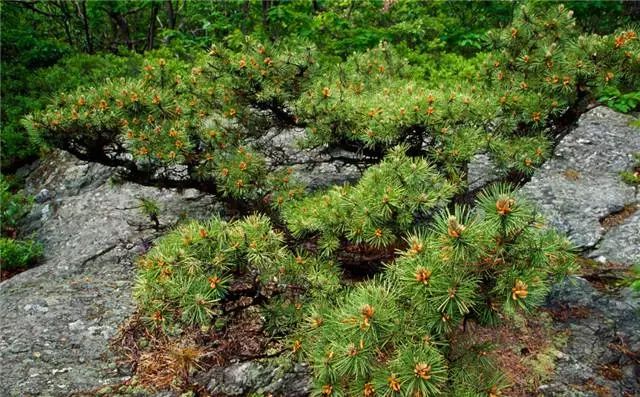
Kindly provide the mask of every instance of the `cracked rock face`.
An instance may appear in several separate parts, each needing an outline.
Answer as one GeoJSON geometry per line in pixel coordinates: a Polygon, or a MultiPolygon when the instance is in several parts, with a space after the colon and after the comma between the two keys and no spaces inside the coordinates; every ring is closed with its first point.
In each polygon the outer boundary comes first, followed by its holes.
{"type": "Polygon", "coordinates": [[[308,396],[311,385],[310,370],[307,366],[296,364],[291,368],[284,368],[269,363],[249,362],[232,364],[224,368],[215,368],[208,372],[201,375],[200,379],[212,395],[237,396],[244,396],[253,394],[295,397],[308,396]]]}
{"type": "MultiPolygon", "coordinates": [[[[544,214],[551,225],[566,233],[586,257],[594,258],[605,267],[608,262],[624,267],[640,261],[640,211],[634,210],[638,203],[638,194],[634,188],[623,183],[619,172],[632,168],[632,154],[640,151],[640,129],[628,125],[634,118],[620,114],[606,108],[596,108],[581,116],[577,127],[564,137],[555,150],[554,154],[521,190],[544,214]]],[[[636,358],[640,355],[640,297],[628,289],[618,288],[603,289],[603,285],[593,284],[582,278],[573,277],[553,287],[546,306],[554,313],[561,313],[554,323],[554,329],[568,336],[567,341],[557,362],[552,377],[538,389],[544,396],[640,396],[640,366],[636,358]]]]}
{"type": "Polygon", "coordinates": [[[134,310],[131,289],[135,275],[133,260],[147,249],[158,233],[138,209],[138,196],[156,200],[161,208],[160,223],[168,226],[183,216],[206,218],[218,210],[212,199],[194,191],[178,192],[146,187],[127,183],[115,186],[107,182],[114,170],[95,164],[87,164],[63,153],[55,153],[37,166],[27,178],[27,190],[34,194],[46,189],[48,193],[33,208],[26,225],[44,245],[44,259],[42,265],[15,276],[0,285],[0,396],[65,396],[80,390],[88,390],[119,381],[127,374],[120,373],[109,356],[108,344],[118,327],[134,310]]]}
{"type": "MultiPolygon", "coordinates": [[[[627,206],[639,202],[635,188],[621,181],[620,172],[630,169],[633,163],[632,153],[640,152],[640,129],[629,125],[635,118],[617,113],[607,108],[599,107],[582,115],[576,128],[563,138],[554,151],[554,156],[543,165],[521,191],[534,202],[546,217],[550,224],[568,235],[577,247],[584,250],[598,249],[600,244],[607,244],[607,252],[613,252],[611,244],[626,245],[625,241],[620,239],[618,234],[615,240],[605,243],[607,232],[599,221],[622,210],[627,206]]],[[[623,227],[621,232],[627,231],[640,233],[638,217],[628,220],[629,224],[623,227]]],[[[640,260],[640,245],[636,245],[635,249],[628,250],[623,260],[627,261],[640,260]]]]}
{"type": "Polygon", "coordinates": [[[595,249],[589,252],[588,256],[592,258],[604,259],[611,262],[626,264],[640,263],[640,209],[636,209],[635,213],[625,219],[619,224],[609,229],[597,245],[595,249]]]}
{"type": "Polygon", "coordinates": [[[556,364],[553,379],[538,390],[546,396],[637,396],[640,391],[640,365],[637,354],[640,350],[640,296],[628,289],[607,293],[600,292],[586,280],[579,278],[571,278],[554,287],[549,299],[551,309],[560,313],[565,313],[565,317],[555,322],[555,329],[570,336],[556,364]]]}
{"type": "Polygon", "coordinates": [[[295,176],[313,190],[347,182],[354,182],[358,180],[368,165],[365,157],[345,150],[324,148],[300,149],[297,144],[306,136],[303,128],[293,128],[287,129],[271,128],[262,136],[253,142],[254,146],[266,156],[268,162],[273,166],[283,166],[293,168],[295,176]]]}
{"type": "Polygon", "coordinates": [[[478,153],[472,157],[468,165],[467,180],[469,190],[474,191],[480,189],[494,181],[498,180],[502,176],[499,169],[496,165],[486,153],[478,153]]]}

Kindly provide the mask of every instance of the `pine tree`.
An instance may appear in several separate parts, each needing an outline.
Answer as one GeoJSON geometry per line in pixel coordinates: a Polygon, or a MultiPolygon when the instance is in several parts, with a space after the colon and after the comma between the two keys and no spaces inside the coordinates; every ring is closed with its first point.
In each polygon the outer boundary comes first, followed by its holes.
{"type": "Polygon", "coordinates": [[[462,354],[452,340],[460,331],[460,326],[468,320],[490,325],[520,313],[530,312],[541,304],[552,279],[567,274],[574,265],[574,255],[567,240],[542,226],[541,220],[528,203],[504,185],[496,185],[480,195],[473,210],[457,206],[454,211],[442,210],[429,229],[407,238],[407,249],[378,277],[348,290],[333,302],[321,301],[308,314],[309,318],[302,328],[302,350],[314,366],[314,395],[331,396],[349,395],[430,396],[452,393],[456,395],[488,394],[506,385],[494,365],[485,355],[487,346],[466,346],[462,354]]]}
{"type": "Polygon", "coordinates": [[[260,44],[250,38],[213,47],[190,67],[162,59],[148,59],[141,78],[106,82],[101,86],[58,96],[47,109],[32,116],[25,122],[33,135],[82,158],[124,168],[129,179],[162,186],[195,187],[256,209],[271,206],[272,219],[258,214],[231,221],[187,222],[165,236],[140,260],[135,295],[147,325],[168,335],[177,326],[205,327],[225,315],[225,305],[234,299],[233,284],[245,280],[260,299],[267,332],[287,340],[293,357],[311,362],[314,373],[314,396],[453,396],[499,395],[506,382],[486,353],[492,346],[472,344],[464,333],[470,321],[489,326],[532,312],[542,303],[552,281],[574,269],[574,254],[565,238],[545,226],[538,212],[509,186],[500,183],[478,194],[473,206],[451,203],[461,201],[467,164],[477,152],[488,152],[504,174],[529,175],[551,152],[553,137],[548,128],[564,113],[578,109],[608,87],[632,90],[640,79],[640,46],[635,26],[604,36],[580,34],[570,11],[561,5],[525,4],[517,9],[512,25],[489,34],[490,52],[469,63],[465,81],[445,73],[425,81],[426,68],[403,57],[398,49],[386,43],[334,65],[319,64],[315,49],[303,42],[260,44]],[[338,146],[366,155],[373,162],[359,182],[308,194],[289,169],[273,169],[250,141],[271,125],[306,127],[308,146],[338,146]],[[340,270],[352,270],[344,255],[357,250],[374,254],[375,274],[361,282],[342,280],[340,270]]]}
{"type": "Polygon", "coordinates": [[[380,164],[367,169],[357,185],[334,187],[325,192],[319,192],[298,201],[291,201],[282,209],[282,214],[289,230],[298,238],[317,235],[319,248],[324,255],[330,255],[346,243],[357,245],[366,245],[376,248],[393,247],[399,243],[404,233],[410,229],[419,215],[428,215],[433,209],[443,205],[450,199],[456,189],[426,161],[420,158],[410,158],[405,153],[406,147],[395,147],[380,164]]]}
{"type": "Polygon", "coordinates": [[[286,293],[291,284],[303,289],[313,289],[311,296],[332,290],[338,281],[336,269],[331,263],[293,254],[287,250],[282,234],[273,229],[269,220],[265,216],[254,215],[230,223],[217,218],[204,223],[192,221],[179,227],[162,238],[154,248],[138,261],[139,271],[134,290],[134,294],[148,323],[158,326],[170,326],[175,323],[190,325],[208,325],[223,312],[219,305],[227,299],[230,286],[236,281],[243,279],[253,285],[252,291],[262,293],[260,289],[269,289],[268,294],[276,295],[286,293]]]}

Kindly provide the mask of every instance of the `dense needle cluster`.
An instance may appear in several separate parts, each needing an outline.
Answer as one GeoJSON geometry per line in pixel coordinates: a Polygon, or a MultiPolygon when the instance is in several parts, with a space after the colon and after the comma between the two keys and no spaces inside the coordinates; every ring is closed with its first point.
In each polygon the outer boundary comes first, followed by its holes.
{"type": "Polygon", "coordinates": [[[356,186],[337,186],[289,203],[282,209],[283,216],[288,228],[295,237],[319,236],[318,246],[325,255],[331,255],[344,244],[365,244],[377,248],[388,247],[398,243],[406,232],[414,227],[416,217],[429,214],[433,209],[444,205],[453,195],[456,189],[425,160],[421,158],[410,158],[404,153],[406,148],[396,147],[379,164],[368,168],[356,186]]]}
{"type": "Polygon", "coordinates": [[[458,357],[452,354],[451,341],[463,331],[462,325],[470,320],[489,326],[520,313],[529,312],[542,303],[551,280],[570,271],[575,262],[568,241],[544,227],[532,207],[505,185],[497,185],[480,195],[473,209],[456,206],[453,211],[442,210],[430,227],[406,238],[407,249],[380,275],[353,288],[347,288],[342,296],[332,300],[317,301],[308,312],[307,319],[296,336],[301,342],[301,349],[313,364],[316,382],[315,395],[359,395],[376,392],[370,395],[429,396],[458,390],[467,392],[486,393],[494,387],[501,387],[499,375],[481,354],[483,350],[458,357]]]}

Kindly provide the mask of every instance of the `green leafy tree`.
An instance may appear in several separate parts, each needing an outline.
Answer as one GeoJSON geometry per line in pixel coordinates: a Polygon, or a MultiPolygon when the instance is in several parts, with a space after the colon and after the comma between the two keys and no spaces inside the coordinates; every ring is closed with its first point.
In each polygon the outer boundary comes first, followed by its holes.
{"type": "Polygon", "coordinates": [[[33,198],[20,192],[15,192],[14,188],[7,178],[0,174],[0,270],[8,270],[23,269],[28,267],[34,265],[41,256],[43,251],[42,245],[38,242],[25,238],[19,234],[19,222],[25,215],[29,213],[33,200],[33,198]]]}

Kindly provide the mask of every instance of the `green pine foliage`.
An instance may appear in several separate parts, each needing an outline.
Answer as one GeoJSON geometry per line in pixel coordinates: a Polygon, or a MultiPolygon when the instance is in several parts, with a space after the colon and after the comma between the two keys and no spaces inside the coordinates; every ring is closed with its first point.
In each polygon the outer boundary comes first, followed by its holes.
{"type": "Polygon", "coordinates": [[[479,130],[491,108],[490,98],[486,99],[472,83],[463,88],[459,83],[453,83],[443,88],[432,85],[447,83],[435,78],[431,83],[420,79],[424,71],[403,59],[394,48],[383,42],[379,47],[362,54],[355,54],[344,63],[330,69],[324,74],[315,79],[308,92],[302,95],[296,104],[296,113],[304,120],[309,120],[308,144],[313,145],[336,142],[344,142],[363,147],[373,153],[382,153],[400,143],[410,144],[420,152],[425,144],[432,149],[433,158],[443,164],[459,165],[470,159],[482,142],[479,130]]]}
{"type": "Polygon", "coordinates": [[[247,138],[264,127],[264,119],[255,108],[274,109],[290,95],[294,95],[314,63],[312,47],[290,49],[283,45],[269,48],[249,40],[237,50],[213,48],[195,64],[203,65],[187,68],[183,62],[161,58],[145,64],[142,78],[114,80],[97,87],[83,88],[72,94],[60,95],[46,110],[29,117],[24,123],[33,136],[70,151],[80,157],[110,165],[124,167],[129,177],[145,182],[177,180],[181,174],[193,186],[235,198],[261,198],[276,190],[287,193],[277,196],[284,201],[300,193],[300,189],[284,170],[269,178],[263,157],[245,145],[247,138]]]}
{"type": "Polygon", "coordinates": [[[574,267],[574,255],[567,241],[542,225],[541,220],[530,205],[505,185],[496,185],[480,195],[473,210],[458,206],[452,211],[442,210],[431,227],[421,233],[407,237],[407,249],[378,277],[350,289],[333,302],[322,301],[308,314],[309,318],[301,328],[298,349],[313,363],[315,384],[314,395],[335,396],[347,395],[430,396],[451,393],[455,395],[475,395],[504,387],[504,383],[491,362],[483,363],[486,346],[470,346],[463,355],[452,344],[464,322],[473,320],[486,325],[491,325],[521,313],[531,312],[542,303],[553,277],[563,276],[574,267]]]}
{"type": "MultiPolygon", "coordinates": [[[[514,6],[506,3],[485,4],[479,3],[463,7],[445,3],[396,2],[387,4],[377,1],[349,2],[301,1],[273,2],[248,1],[164,3],[127,1],[81,4],[81,9],[86,6],[86,13],[78,12],[73,4],[36,0],[28,3],[7,2],[3,8],[2,44],[3,56],[1,69],[3,106],[1,139],[3,149],[2,164],[4,169],[15,168],[38,153],[40,147],[30,140],[19,120],[26,114],[44,108],[50,96],[61,90],[68,92],[81,85],[100,84],[105,78],[134,77],[140,73],[143,52],[146,58],[189,58],[215,42],[224,41],[234,48],[244,42],[246,34],[265,42],[272,40],[309,40],[321,49],[323,58],[333,62],[349,55],[354,51],[363,51],[384,41],[402,45],[408,57],[421,56],[417,53],[440,52],[446,45],[447,51],[471,53],[481,48],[482,36],[489,28],[508,23],[514,6]]],[[[622,8],[597,4],[598,15],[607,10],[615,11],[605,22],[599,18],[598,23],[608,27],[613,26],[612,18],[623,14],[622,8]]],[[[433,63],[449,63],[456,55],[452,53],[428,58],[433,63]]],[[[591,7],[581,7],[586,15],[591,7]]]]}
{"type": "Polygon", "coordinates": [[[536,6],[522,6],[516,13],[510,28],[500,31],[490,32],[489,37],[496,51],[488,58],[485,73],[489,78],[488,85],[499,92],[503,120],[508,118],[507,129],[527,127],[531,131],[540,131],[549,117],[570,106],[582,97],[597,96],[602,90],[614,86],[631,87],[636,84],[639,71],[637,32],[633,29],[621,29],[613,34],[606,36],[579,34],[572,11],[561,5],[551,9],[541,4],[536,6]]]}
{"type": "Polygon", "coordinates": [[[570,10],[561,5],[550,8],[545,5],[522,5],[516,12],[511,26],[488,33],[491,51],[483,62],[485,66],[449,81],[433,73],[430,81],[419,81],[420,68],[407,63],[393,47],[384,44],[363,54],[355,54],[345,62],[327,70],[296,103],[296,111],[302,119],[309,122],[309,144],[342,143],[347,142],[379,153],[400,142],[410,143],[454,176],[460,173],[472,155],[481,150],[489,152],[504,169],[529,174],[549,154],[550,138],[545,132],[549,122],[587,98],[597,97],[607,87],[621,87],[625,90],[633,89],[640,78],[639,40],[635,28],[621,29],[609,36],[581,35],[570,10]]]}
{"type": "Polygon", "coordinates": [[[582,107],[587,100],[601,96],[613,87],[624,93],[634,90],[640,76],[639,39],[633,26],[606,36],[580,34],[571,11],[561,5],[550,7],[525,4],[517,8],[511,26],[488,33],[489,51],[462,65],[451,66],[457,73],[442,67],[442,74],[421,56],[406,58],[400,48],[384,43],[339,63],[323,62],[313,44],[298,40],[263,44],[249,37],[213,46],[207,55],[198,56],[192,68],[173,60],[155,59],[146,63],[142,78],[119,81],[61,96],[44,112],[34,114],[26,123],[34,136],[92,160],[125,167],[132,178],[165,182],[176,174],[185,176],[192,186],[214,191],[235,199],[260,199],[272,193],[282,202],[301,191],[297,185],[271,186],[263,158],[249,147],[249,139],[275,122],[263,112],[274,115],[277,124],[307,126],[307,146],[335,145],[362,151],[378,160],[399,143],[409,145],[411,153],[425,156],[455,183],[462,183],[468,161],[479,151],[489,152],[504,173],[530,174],[548,156],[552,140],[547,127],[565,111],[582,107]]]}
{"type": "MultiPolygon", "coordinates": [[[[131,180],[160,186],[195,187],[235,202],[242,216],[246,208],[268,209],[272,218],[257,214],[234,220],[214,218],[207,222],[187,222],[166,235],[140,260],[134,294],[147,326],[174,336],[181,327],[221,325],[242,296],[260,305],[265,332],[290,344],[293,357],[310,362],[314,373],[313,396],[497,396],[507,383],[487,354],[493,346],[472,344],[465,335],[469,321],[489,326],[530,314],[542,304],[552,281],[574,270],[575,257],[568,240],[546,227],[536,210],[508,185],[498,184],[478,194],[473,206],[453,204],[464,200],[467,165],[476,153],[488,152],[504,175],[530,175],[552,151],[554,123],[565,114],[582,111],[587,102],[614,94],[632,108],[640,75],[640,44],[635,26],[621,28],[608,35],[582,34],[570,9],[558,4],[469,5],[515,12],[511,25],[480,36],[476,24],[452,33],[444,22],[457,19],[442,14],[439,4],[385,3],[370,2],[358,7],[313,2],[313,15],[299,16],[308,7],[296,2],[270,7],[266,2],[263,26],[248,37],[221,22],[210,29],[229,35],[188,64],[172,56],[148,57],[140,74],[58,95],[49,107],[28,117],[24,124],[33,137],[89,160],[120,167],[131,180]],[[364,155],[371,162],[359,182],[307,194],[289,169],[275,169],[251,143],[270,127],[306,127],[306,146],[343,149],[364,155]],[[363,281],[345,280],[339,270],[352,271],[345,255],[357,251],[375,254],[375,274],[363,281]],[[301,27],[302,38],[271,41],[266,36],[301,27]],[[474,58],[454,54],[430,57],[446,45],[474,58]],[[375,26],[362,31],[350,22],[376,19],[375,26]],[[312,37],[318,30],[338,39],[339,45],[312,37]],[[426,14],[410,23],[400,15],[414,11],[426,14]]],[[[256,18],[256,3],[247,2],[246,22],[237,13],[226,17],[245,27],[256,18]]],[[[158,207],[142,200],[141,207],[158,226],[158,207]]],[[[220,14],[220,4],[196,6],[220,14]]],[[[466,9],[459,18],[474,19],[466,9]]]]}
{"type": "Polygon", "coordinates": [[[105,79],[123,76],[133,76],[139,73],[143,58],[139,55],[116,56],[109,54],[94,55],[76,54],[65,58],[52,66],[34,69],[33,65],[25,64],[29,59],[11,62],[3,58],[0,73],[2,81],[1,91],[3,99],[1,140],[2,146],[2,165],[5,169],[17,167],[25,160],[37,154],[43,143],[39,140],[33,141],[20,122],[25,115],[45,108],[58,93],[73,91],[80,86],[102,84],[105,79]]]}
{"type": "Polygon", "coordinates": [[[338,278],[334,267],[329,263],[294,254],[287,250],[282,233],[273,229],[268,218],[261,215],[253,215],[230,223],[215,217],[207,222],[192,222],[182,225],[162,238],[150,252],[139,260],[139,272],[134,291],[135,296],[147,321],[151,324],[165,328],[177,323],[207,326],[217,317],[223,314],[222,304],[228,297],[235,282],[242,280],[252,286],[253,290],[270,296],[286,293],[291,284],[303,290],[313,288],[313,294],[321,294],[331,291],[337,283],[338,278]]]}
{"type": "Polygon", "coordinates": [[[326,259],[313,256],[303,252],[298,252],[293,256],[288,257],[288,265],[285,270],[290,288],[284,290],[272,297],[261,306],[264,323],[264,329],[267,334],[278,337],[286,337],[297,329],[305,319],[304,315],[308,309],[316,302],[325,300],[341,291],[342,287],[340,273],[335,262],[326,259]]]}
{"type": "Polygon", "coordinates": [[[355,186],[339,186],[307,196],[299,201],[292,201],[283,208],[282,215],[289,230],[297,238],[317,236],[319,248],[324,255],[331,255],[345,243],[370,246],[376,248],[391,247],[398,244],[406,231],[412,228],[418,215],[427,215],[435,208],[442,206],[450,199],[455,191],[455,187],[441,175],[425,159],[408,157],[405,153],[406,147],[395,147],[380,164],[370,167],[355,186]]]}

